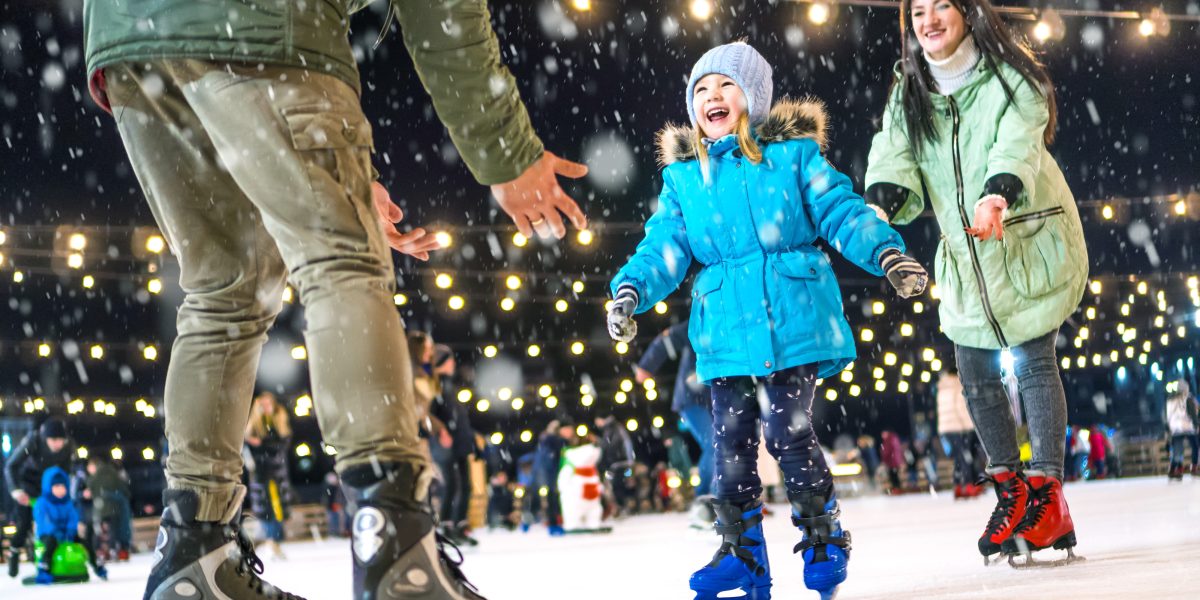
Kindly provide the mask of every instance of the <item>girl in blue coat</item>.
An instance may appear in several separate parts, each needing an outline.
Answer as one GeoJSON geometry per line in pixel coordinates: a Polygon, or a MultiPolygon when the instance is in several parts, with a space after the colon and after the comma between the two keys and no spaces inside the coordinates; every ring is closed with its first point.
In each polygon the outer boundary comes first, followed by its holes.
{"type": "Polygon", "coordinates": [[[659,135],[660,161],[665,167],[658,209],[645,226],[645,239],[610,284],[614,299],[607,319],[611,336],[629,342],[637,332],[631,316],[646,311],[679,287],[693,262],[702,266],[693,284],[689,337],[696,354],[698,377],[712,386],[716,466],[715,491],[716,530],[724,539],[712,562],[692,575],[689,585],[699,599],[717,598],[718,593],[738,589],[755,600],[769,598],[771,582],[761,523],[761,486],[756,468],[760,426],[764,425],[765,442],[784,473],[794,523],[804,535],[794,551],[803,553],[805,586],[829,597],[845,579],[850,537],[841,527],[832,480],[811,425],[811,404],[817,379],[834,376],[855,358],[854,338],[844,317],[839,286],[827,256],[814,245],[819,237],[862,269],[887,278],[905,298],[924,291],[926,272],[905,254],[902,238],[854,193],[849,180],[822,157],[827,119],[820,103],[784,101],[772,106],[771,67],[757,51],[742,42],[710,49],[693,68],[685,95],[692,128],[668,127],[659,135]]]}

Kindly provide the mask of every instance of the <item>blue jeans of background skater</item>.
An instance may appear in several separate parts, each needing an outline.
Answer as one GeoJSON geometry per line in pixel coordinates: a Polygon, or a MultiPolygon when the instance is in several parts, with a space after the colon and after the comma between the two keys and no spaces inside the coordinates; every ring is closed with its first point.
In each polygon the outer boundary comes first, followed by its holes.
{"type": "Polygon", "coordinates": [[[826,488],[832,484],[832,478],[812,426],[811,408],[817,379],[815,365],[805,365],[776,372],[764,378],[742,377],[720,378],[711,382],[713,403],[713,427],[716,451],[714,488],[717,499],[737,503],[745,503],[759,497],[763,492],[757,468],[760,429],[768,451],[779,463],[789,495],[826,488]]]}

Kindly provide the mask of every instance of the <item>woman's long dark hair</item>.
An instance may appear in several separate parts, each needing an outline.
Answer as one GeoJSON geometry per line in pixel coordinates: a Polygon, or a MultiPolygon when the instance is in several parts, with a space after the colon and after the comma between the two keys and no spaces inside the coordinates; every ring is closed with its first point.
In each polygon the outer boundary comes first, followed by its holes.
{"type": "MultiPolygon", "coordinates": [[[[1056,124],[1056,108],[1054,87],[1046,69],[1026,43],[1011,32],[988,0],[948,0],[964,17],[968,36],[972,36],[986,66],[999,80],[1010,103],[1014,101],[1013,85],[1004,78],[999,71],[998,60],[1007,63],[1017,70],[1028,83],[1042,93],[1048,105],[1049,119],[1043,138],[1047,145],[1053,141],[1056,124]]],[[[893,84],[901,86],[901,101],[909,144],[914,156],[919,157],[925,143],[938,137],[933,122],[933,106],[931,95],[936,89],[936,84],[923,57],[921,47],[910,23],[912,0],[901,0],[900,15],[900,26],[902,41],[902,74],[893,84]]]]}

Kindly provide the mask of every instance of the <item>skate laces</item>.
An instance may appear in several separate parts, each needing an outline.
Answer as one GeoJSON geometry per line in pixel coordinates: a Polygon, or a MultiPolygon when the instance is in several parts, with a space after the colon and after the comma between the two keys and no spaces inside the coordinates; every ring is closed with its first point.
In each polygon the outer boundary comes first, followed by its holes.
{"type": "Polygon", "coordinates": [[[986,482],[991,481],[996,488],[998,499],[997,504],[986,526],[986,533],[993,536],[1004,530],[1011,519],[1016,508],[1018,501],[1016,489],[1025,479],[1019,474],[1017,474],[1007,482],[1000,482],[993,476],[982,476],[976,485],[981,485],[986,482]]]}
{"type": "Polygon", "coordinates": [[[1031,485],[1029,503],[1027,511],[1021,522],[1014,531],[1014,535],[1023,533],[1036,526],[1046,511],[1052,500],[1053,492],[1051,483],[1047,480],[1040,489],[1033,489],[1031,485]]]}
{"type": "Polygon", "coordinates": [[[239,550],[239,557],[236,572],[239,576],[245,577],[248,587],[261,596],[275,600],[305,600],[300,597],[281,590],[264,581],[260,576],[264,571],[263,561],[257,556],[253,543],[240,527],[230,524],[230,532],[239,550]]]}
{"type": "Polygon", "coordinates": [[[478,588],[467,579],[460,567],[464,562],[463,554],[456,544],[448,537],[435,530],[434,533],[439,556],[442,560],[442,564],[448,569],[457,581],[465,585],[473,592],[478,594],[478,588]],[[451,558],[451,556],[446,550],[447,547],[453,549],[458,559],[451,558]]]}

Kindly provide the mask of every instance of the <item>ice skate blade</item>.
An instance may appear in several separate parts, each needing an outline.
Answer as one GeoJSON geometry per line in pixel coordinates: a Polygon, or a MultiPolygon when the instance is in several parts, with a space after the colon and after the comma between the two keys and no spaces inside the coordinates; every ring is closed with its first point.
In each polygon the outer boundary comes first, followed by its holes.
{"type": "Polygon", "coordinates": [[[1014,555],[1008,557],[1009,566],[1015,569],[1051,568],[1064,566],[1078,562],[1086,561],[1086,557],[1076,556],[1072,548],[1067,548],[1067,552],[1068,556],[1066,558],[1047,561],[1042,561],[1034,559],[1033,555],[1028,553],[1022,554],[1025,560],[1021,562],[1017,561],[1018,556],[1014,555]]]}
{"type": "Polygon", "coordinates": [[[838,594],[840,586],[837,586],[832,589],[827,591],[820,591],[819,594],[821,600],[835,600],[838,594]]]}
{"type": "Polygon", "coordinates": [[[998,554],[985,556],[983,558],[985,568],[1001,563],[1005,558],[1005,554],[1001,553],[996,553],[998,554]]]}
{"type": "Polygon", "coordinates": [[[768,585],[760,587],[744,590],[740,588],[724,591],[714,591],[708,590],[700,591],[692,590],[696,593],[693,600],[770,600],[771,596],[771,586],[768,585]],[[741,595],[737,595],[740,591],[741,595]]]}

